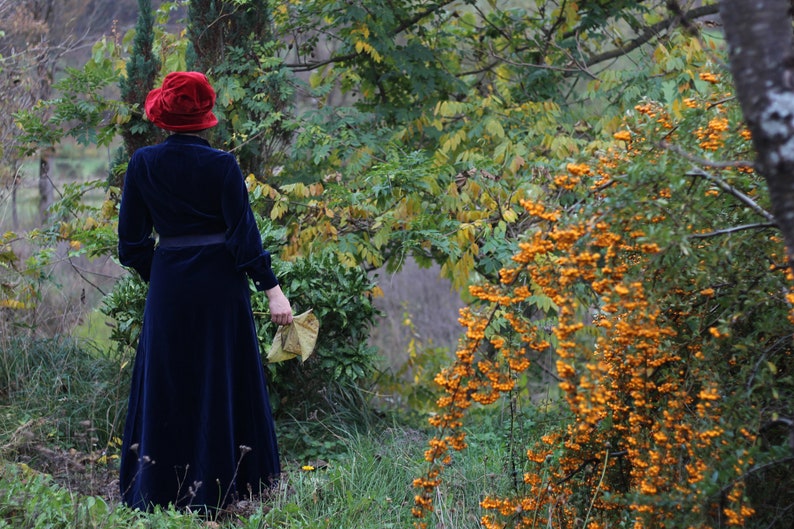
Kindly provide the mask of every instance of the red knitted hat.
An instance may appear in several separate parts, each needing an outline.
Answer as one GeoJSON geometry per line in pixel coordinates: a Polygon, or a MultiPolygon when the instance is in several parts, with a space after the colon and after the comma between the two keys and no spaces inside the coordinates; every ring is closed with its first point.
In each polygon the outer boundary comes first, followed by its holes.
{"type": "Polygon", "coordinates": [[[162,87],[151,90],[145,100],[145,111],[149,120],[157,126],[166,130],[177,132],[194,132],[215,126],[219,121],[212,111],[217,96],[205,75],[199,72],[174,72],[168,74],[164,79],[162,87]]]}

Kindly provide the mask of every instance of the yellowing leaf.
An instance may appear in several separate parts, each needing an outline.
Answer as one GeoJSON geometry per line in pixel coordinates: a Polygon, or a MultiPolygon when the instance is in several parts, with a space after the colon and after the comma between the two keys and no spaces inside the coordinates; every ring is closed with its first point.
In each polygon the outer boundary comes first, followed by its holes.
{"type": "Polygon", "coordinates": [[[455,237],[458,243],[462,245],[468,244],[474,241],[475,231],[474,225],[469,223],[464,223],[460,225],[455,237]]]}
{"type": "Polygon", "coordinates": [[[466,105],[464,103],[453,101],[443,101],[438,103],[435,110],[435,114],[444,117],[453,117],[461,113],[466,109],[466,105]]]}
{"type": "Polygon", "coordinates": [[[453,133],[447,140],[442,142],[441,150],[445,152],[451,152],[456,150],[461,143],[466,137],[466,132],[462,129],[453,133]]]}
{"type": "Polygon", "coordinates": [[[517,173],[526,163],[524,158],[520,155],[516,155],[511,162],[509,168],[512,173],[517,173]]]}
{"type": "Polygon", "coordinates": [[[349,267],[354,267],[358,265],[356,258],[352,255],[346,252],[337,252],[337,257],[342,265],[349,267]]]}
{"type": "Polygon", "coordinates": [[[370,31],[368,26],[364,25],[361,25],[356,28],[352,30],[351,29],[350,35],[358,34],[362,35],[365,39],[369,37],[370,35],[370,31]]]}
{"type": "Polygon", "coordinates": [[[516,221],[518,217],[517,213],[512,209],[507,209],[501,213],[504,220],[510,223],[512,223],[516,221]]]}
{"type": "Polygon", "coordinates": [[[355,44],[355,48],[357,53],[365,53],[369,55],[375,62],[380,63],[382,60],[382,58],[372,45],[364,41],[357,41],[355,44]]]}
{"type": "Polygon", "coordinates": [[[314,71],[316,72],[312,72],[309,78],[309,83],[312,88],[316,88],[322,84],[324,80],[324,75],[320,72],[314,71]]]}
{"type": "Polygon", "coordinates": [[[18,310],[26,308],[26,304],[18,300],[12,299],[4,299],[0,301],[0,307],[4,308],[8,308],[18,310]]]}
{"type": "Polygon", "coordinates": [[[288,208],[286,200],[280,200],[275,202],[271,211],[270,216],[271,220],[276,220],[282,217],[286,212],[288,208]]]}
{"type": "Polygon", "coordinates": [[[495,139],[499,139],[504,138],[505,134],[504,129],[501,124],[497,119],[493,118],[486,119],[485,128],[488,133],[492,135],[495,139]]]}

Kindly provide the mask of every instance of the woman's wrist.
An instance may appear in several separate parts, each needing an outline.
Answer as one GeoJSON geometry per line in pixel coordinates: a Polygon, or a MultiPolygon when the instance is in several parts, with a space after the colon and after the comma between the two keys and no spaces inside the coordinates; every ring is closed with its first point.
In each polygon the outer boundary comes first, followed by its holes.
{"type": "Polygon", "coordinates": [[[271,299],[275,297],[279,297],[284,296],[284,295],[279,284],[269,289],[265,290],[265,293],[269,299],[271,299]]]}

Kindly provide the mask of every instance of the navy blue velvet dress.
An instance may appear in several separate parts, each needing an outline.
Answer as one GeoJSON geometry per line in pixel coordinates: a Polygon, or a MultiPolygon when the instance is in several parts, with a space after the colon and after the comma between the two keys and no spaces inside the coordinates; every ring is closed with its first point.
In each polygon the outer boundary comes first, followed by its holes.
{"type": "Polygon", "coordinates": [[[149,284],[143,325],[135,360],[121,455],[120,484],[123,501],[130,506],[147,510],[157,504],[213,510],[271,485],[280,472],[277,444],[250,302],[249,276],[259,291],[278,285],[252,214],[243,177],[233,155],[213,148],[202,138],[176,133],[160,144],[136,150],[128,166],[119,216],[119,254],[121,263],[135,269],[149,284]],[[153,228],[162,242],[155,247],[153,228]]]}

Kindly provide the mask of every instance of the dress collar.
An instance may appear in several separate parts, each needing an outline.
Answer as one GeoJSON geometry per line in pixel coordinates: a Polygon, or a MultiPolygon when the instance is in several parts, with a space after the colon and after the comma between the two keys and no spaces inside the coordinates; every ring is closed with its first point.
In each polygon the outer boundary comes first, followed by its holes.
{"type": "Polygon", "coordinates": [[[166,143],[177,144],[186,144],[184,145],[193,144],[203,145],[209,147],[210,143],[205,139],[199,136],[188,134],[175,133],[168,136],[165,141],[166,143]]]}

